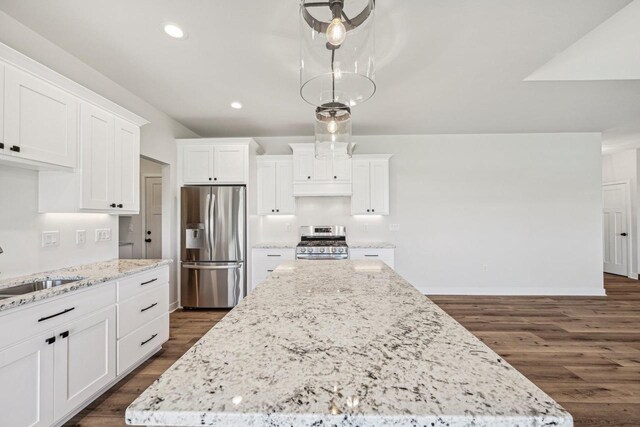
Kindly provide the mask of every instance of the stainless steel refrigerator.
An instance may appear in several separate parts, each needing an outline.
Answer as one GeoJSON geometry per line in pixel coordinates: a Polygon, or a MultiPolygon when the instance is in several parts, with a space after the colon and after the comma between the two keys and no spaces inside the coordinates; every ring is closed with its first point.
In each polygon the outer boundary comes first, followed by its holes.
{"type": "Polygon", "coordinates": [[[236,306],[247,293],[246,276],[246,191],[245,186],[186,186],[181,188],[181,305],[187,308],[226,308],[236,306]]]}

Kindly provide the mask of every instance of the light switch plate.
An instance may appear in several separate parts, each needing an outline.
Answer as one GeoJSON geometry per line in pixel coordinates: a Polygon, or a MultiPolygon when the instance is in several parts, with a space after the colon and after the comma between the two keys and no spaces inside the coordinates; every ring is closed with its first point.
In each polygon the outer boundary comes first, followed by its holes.
{"type": "Polygon", "coordinates": [[[43,248],[59,246],[59,231],[44,231],[46,232],[42,232],[41,242],[43,248]]]}
{"type": "Polygon", "coordinates": [[[86,231],[84,230],[77,230],[76,233],[76,244],[78,245],[82,245],[86,243],[86,231]]]}
{"type": "Polygon", "coordinates": [[[400,224],[389,224],[389,231],[400,231],[400,224]]]}
{"type": "Polygon", "coordinates": [[[110,241],[111,239],[111,229],[96,229],[95,232],[95,241],[98,242],[110,241]]]}

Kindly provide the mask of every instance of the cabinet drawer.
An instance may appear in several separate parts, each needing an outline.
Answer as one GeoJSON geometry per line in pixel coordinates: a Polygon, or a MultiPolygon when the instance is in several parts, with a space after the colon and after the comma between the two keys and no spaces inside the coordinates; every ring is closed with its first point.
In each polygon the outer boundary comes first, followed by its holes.
{"type": "Polygon", "coordinates": [[[141,359],[157,348],[169,339],[169,314],[166,313],[146,324],[118,341],[117,346],[117,374],[120,375],[141,359]]]}
{"type": "Polygon", "coordinates": [[[122,301],[144,292],[148,291],[150,287],[154,287],[168,282],[169,278],[169,266],[164,266],[159,268],[154,269],[121,279],[118,281],[118,301],[122,301]]]}
{"type": "Polygon", "coordinates": [[[371,249],[349,249],[349,258],[353,260],[379,260],[385,262],[389,267],[394,268],[394,249],[382,248],[375,248],[371,249]]]}
{"type": "Polygon", "coordinates": [[[145,292],[118,304],[117,338],[121,338],[154,319],[168,312],[169,300],[169,285],[166,283],[162,285],[157,285],[145,292]]]}
{"type": "Polygon", "coordinates": [[[253,249],[253,261],[260,261],[277,262],[276,265],[283,261],[288,260],[295,260],[295,249],[291,248],[284,249],[253,249]]]}
{"type": "Polygon", "coordinates": [[[20,309],[11,310],[0,317],[0,348],[3,348],[33,336],[58,327],[63,324],[83,316],[90,314],[115,303],[116,294],[115,289],[115,283],[111,282],[94,287],[70,292],[63,297],[48,300],[20,309]]]}

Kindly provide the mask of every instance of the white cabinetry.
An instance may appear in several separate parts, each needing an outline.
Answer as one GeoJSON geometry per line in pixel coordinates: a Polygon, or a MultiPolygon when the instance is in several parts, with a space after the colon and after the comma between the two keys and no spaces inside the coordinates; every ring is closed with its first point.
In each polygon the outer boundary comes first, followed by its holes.
{"type": "Polygon", "coordinates": [[[314,144],[303,143],[289,144],[293,151],[294,188],[293,192],[295,196],[349,196],[352,194],[351,159],[341,158],[332,159],[328,158],[316,159],[314,144]]]}
{"type": "Polygon", "coordinates": [[[389,267],[394,268],[395,258],[395,250],[392,248],[349,248],[349,258],[352,260],[380,260],[386,263],[389,267]]]}
{"type": "Polygon", "coordinates": [[[352,160],[353,162],[353,194],[351,200],[351,213],[354,215],[389,215],[389,160],[392,155],[354,155],[352,160]]]}
{"type": "Polygon", "coordinates": [[[249,146],[254,142],[250,139],[219,140],[209,139],[201,139],[199,140],[178,140],[180,145],[182,180],[182,184],[246,184],[248,180],[248,172],[249,146]]]}
{"type": "Polygon", "coordinates": [[[0,158],[2,158],[2,155],[10,152],[9,147],[5,145],[4,140],[4,78],[5,68],[4,64],[0,61],[0,158]]]}
{"type": "Polygon", "coordinates": [[[169,337],[168,294],[168,268],[166,266],[83,290],[74,291],[64,295],[0,313],[0,400],[2,407],[0,418],[0,426],[48,426],[61,423],[79,410],[94,396],[105,390],[160,348],[169,337]],[[127,333],[119,339],[117,335],[118,329],[127,333]]]}
{"type": "Polygon", "coordinates": [[[51,338],[51,334],[34,336],[16,345],[0,351],[0,401],[5,405],[0,412],[0,426],[29,426],[46,427],[51,425],[54,420],[53,384],[54,370],[54,355],[53,346],[46,341],[51,338]]]}
{"type": "Polygon", "coordinates": [[[7,154],[17,159],[33,161],[70,168],[77,167],[77,137],[78,101],[76,97],[39,78],[10,66],[6,65],[4,69],[4,135],[2,139],[4,146],[2,153],[7,154]]]}
{"type": "Polygon", "coordinates": [[[295,248],[286,248],[270,249],[254,248],[252,251],[252,289],[254,289],[267,278],[268,275],[272,272],[282,263],[286,261],[291,261],[295,260],[295,248]]]}
{"type": "Polygon", "coordinates": [[[293,195],[293,162],[291,156],[260,156],[257,161],[257,172],[258,214],[262,215],[295,214],[295,199],[293,195]]]}
{"type": "Polygon", "coordinates": [[[139,172],[140,158],[140,131],[139,127],[91,104],[83,103],[80,109],[80,142],[82,149],[81,161],[79,170],[73,173],[55,172],[40,172],[39,212],[101,212],[117,214],[138,214],[140,206],[139,194],[140,182],[139,172]]]}

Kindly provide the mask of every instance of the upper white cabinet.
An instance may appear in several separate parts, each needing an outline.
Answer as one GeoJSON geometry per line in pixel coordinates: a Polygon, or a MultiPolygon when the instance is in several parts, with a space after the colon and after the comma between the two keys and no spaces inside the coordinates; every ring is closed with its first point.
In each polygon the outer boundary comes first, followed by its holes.
{"type": "Polygon", "coordinates": [[[294,179],[293,192],[294,196],[348,196],[352,195],[351,172],[352,163],[351,159],[345,159],[338,158],[334,159],[328,158],[319,159],[315,158],[315,151],[314,144],[302,143],[304,144],[290,144],[293,151],[293,161],[294,179]]]}
{"type": "Polygon", "coordinates": [[[206,138],[204,139],[185,139],[177,140],[179,148],[179,159],[181,179],[181,184],[246,184],[249,179],[249,155],[250,147],[258,147],[253,139],[216,139],[206,138]]]}
{"type": "Polygon", "coordinates": [[[78,113],[78,99],[71,94],[39,78],[10,66],[4,66],[4,136],[2,140],[4,148],[1,152],[20,160],[25,160],[72,168],[77,167],[78,113]]]}
{"type": "Polygon", "coordinates": [[[391,155],[354,155],[352,159],[353,165],[353,194],[351,200],[351,211],[353,215],[389,215],[389,162],[391,155]]]}
{"type": "Polygon", "coordinates": [[[80,110],[80,143],[82,156],[78,170],[74,173],[54,172],[40,172],[39,212],[102,212],[116,214],[134,214],[139,212],[139,202],[140,180],[139,174],[140,156],[140,131],[139,127],[91,104],[82,103],[80,110]]]}
{"type": "Polygon", "coordinates": [[[295,214],[295,199],[293,195],[293,162],[291,156],[271,156],[260,156],[257,161],[257,172],[258,214],[262,215],[295,214]]]}

